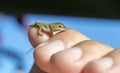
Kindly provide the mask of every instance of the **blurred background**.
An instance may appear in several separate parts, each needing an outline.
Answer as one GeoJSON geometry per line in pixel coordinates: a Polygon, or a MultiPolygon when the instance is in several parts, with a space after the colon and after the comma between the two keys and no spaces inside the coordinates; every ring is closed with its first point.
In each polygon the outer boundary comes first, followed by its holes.
{"type": "Polygon", "coordinates": [[[76,0],[71,0],[67,1],[61,0],[51,0],[29,1],[28,0],[24,1],[18,1],[20,0],[14,1],[10,0],[10,1],[1,0],[0,3],[0,73],[29,73],[34,63],[33,56],[33,48],[28,39],[28,33],[29,25],[33,24],[34,23],[38,20],[48,23],[57,22],[62,22],[67,27],[70,29],[74,29],[79,31],[80,32],[81,32],[92,39],[109,45],[113,47],[114,48],[119,48],[120,46],[120,20],[120,11],[119,6],[120,8],[119,2],[116,0],[86,0],[82,1],[76,0]]]}

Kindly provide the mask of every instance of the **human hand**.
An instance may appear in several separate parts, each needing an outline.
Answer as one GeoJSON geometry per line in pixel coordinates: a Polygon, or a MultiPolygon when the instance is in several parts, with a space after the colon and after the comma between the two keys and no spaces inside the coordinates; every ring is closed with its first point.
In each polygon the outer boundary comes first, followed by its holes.
{"type": "Polygon", "coordinates": [[[81,33],[77,31],[73,30],[67,30],[64,32],[62,32],[50,38],[49,35],[44,34],[44,36],[43,37],[38,35],[37,33],[37,29],[33,27],[31,28],[30,29],[28,35],[29,35],[29,39],[31,43],[35,48],[34,55],[35,62],[38,66],[41,69],[46,72],[51,73],[120,73],[120,49],[114,50],[113,49],[113,48],[109,46],[96,41],[91,40],[87,37],[81,33]]]}

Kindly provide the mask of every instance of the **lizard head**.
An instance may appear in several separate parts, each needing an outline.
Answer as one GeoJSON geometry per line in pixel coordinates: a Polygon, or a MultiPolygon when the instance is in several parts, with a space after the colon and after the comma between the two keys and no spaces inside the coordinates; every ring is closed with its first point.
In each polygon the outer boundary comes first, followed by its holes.
{"type": "Polygon", "coordinates": [[[63,23],[57,22],[55,23],[51,23],[50,26],[51,30],[54,31],[60,31],[68,29],[62,24],[63,23]]]}

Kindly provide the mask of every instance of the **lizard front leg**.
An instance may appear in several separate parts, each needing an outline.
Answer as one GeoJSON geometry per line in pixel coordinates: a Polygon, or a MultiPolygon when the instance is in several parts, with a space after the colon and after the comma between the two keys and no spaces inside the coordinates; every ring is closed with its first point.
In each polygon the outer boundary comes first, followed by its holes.
{"type": "Polygon", "coordinates": [[[38,34],[41,36],[43,36],[42,29],[43,28],[39,28],[38,30],[38,34]]]}

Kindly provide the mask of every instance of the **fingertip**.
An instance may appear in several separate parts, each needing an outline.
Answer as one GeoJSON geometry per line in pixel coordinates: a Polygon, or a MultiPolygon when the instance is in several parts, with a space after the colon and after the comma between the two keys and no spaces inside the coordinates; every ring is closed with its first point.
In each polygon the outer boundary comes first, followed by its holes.
{"type": "Polygon", "coordinates": [[[53,41],[41,44],[37,47],[36,48],[34,52],[34,58],[36,63],[39,67],[40,68],[45,71],[51,73],[51,69],[50,60],[51,56],[57,52],[62,51],[60,50],[64,50],[64,43],[63,45],[62,41],[58,40],[55,40],[53,41]],[[59,46],[59,47],[58,48],[58,46],[59,46]]]}
{"type": "MultiPolygon", "coordinates": [[[[97,64],[93,62],[89,62],[85,67],[83,70],[83,73],[103,73],[105,72],[100,72],[104,70],[100,68],[98,64],[97,66],[97,64]]],[[[106,71],[106,73],[107,73],[107,72],[106,71]]]]}
{"type": "Polygon", "coordinates": [[[103,57],[103,58],[92,61],[87,64],[85,68],[83,73],[108,73],[109,69],[112,67],[113,63],[113,62],[112,58],[108,57],[103,57]]]}
{"type": "Polygon", "coordinates": [[[38,46],[37,45],[42,43],[46,41],[50,38],[50,36],[44,33],[43,32],[43,36],[38,35],[38,29],[34,27],[31,27],[28,32],[28,38],[30,42],[33,46],[34,47],[38,46]]]}
{"type": "Polygon", "coordinates": [[[79,64],[78,61],[81,57],[82,55],[82,50],[79,48],[75,47],[73,48],[67,49],[59,52],[53,55],[52,55],[51,59],[51,63],[52,69],[54,73],[76,73],[80,72],[80,68],[81,69],[79,65],[77,64],[79,64]]]}
{"type": "Polygon", "coordinates": [[[51,69],[49,61],[49,56],[47,56],[43,54],[45,52],[41,53],[39,50],[38,52],[35,48],[34,54],[34,58],[35,62],[40,69],[46,72],[50,72],[51,71],[50,67],[51,69]]]}

